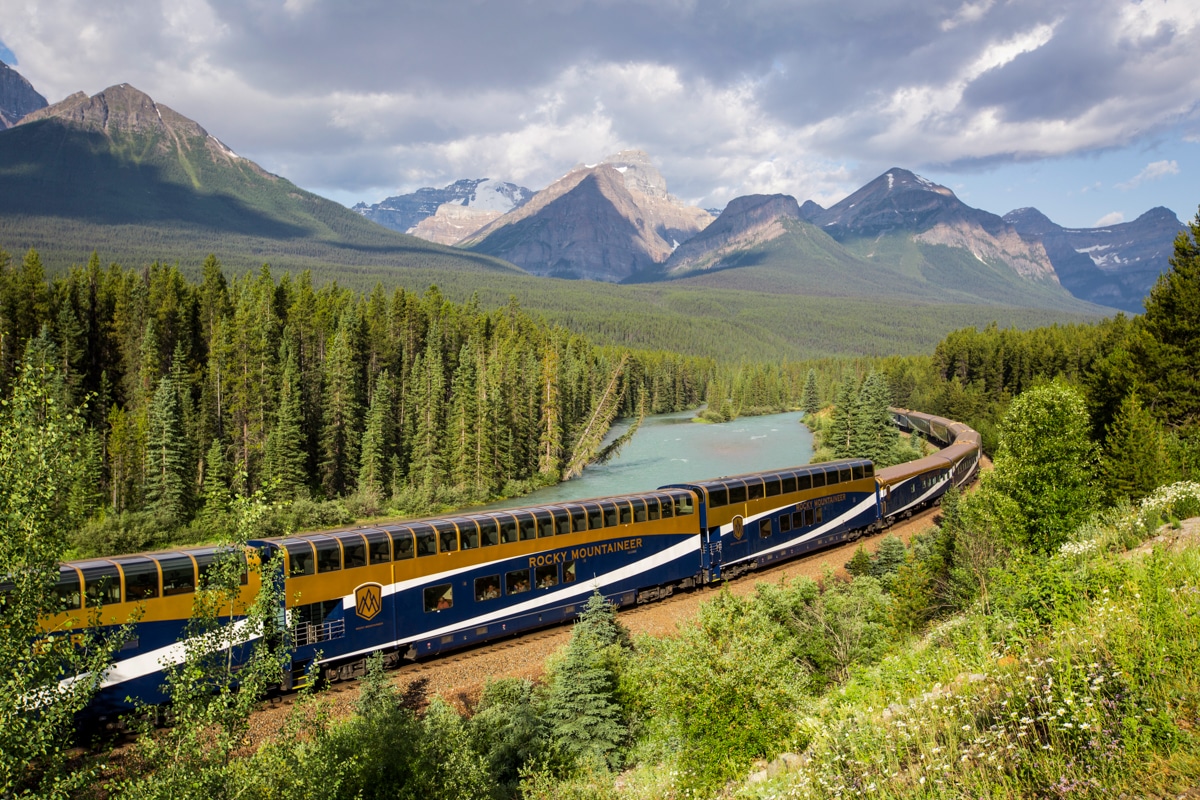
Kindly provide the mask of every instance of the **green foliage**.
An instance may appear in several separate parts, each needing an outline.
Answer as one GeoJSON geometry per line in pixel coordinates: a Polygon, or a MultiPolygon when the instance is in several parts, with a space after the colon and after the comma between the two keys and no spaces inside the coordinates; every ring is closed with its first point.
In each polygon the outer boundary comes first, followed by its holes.
{"type": "Polygon", "coordinates": [[[810,368],[807,374],[802,394],[801,407],[807,414],[815,414],[820,408],[820,398],[818,389],[816,373],[814,369],[810,368]]]}
{"type": "Polygon", "coordinates": [[[69,756],[74,714],[85,706],[98,686],[86,676],[100,674],[127,631],[118,629],[106,637],[87,630],[76,643],[63,634],[63,628],[45,630],[41,625],[63,609],[55,588],[62,545],[78,520],[69,503],[70,490],[83,464],[79,454],[84,422],[80,413],[64,407],[48,389],[50,365],[29,365],[14,376],[10,397],[0,403],[0,610],[4,621],[0,626],[0,795],[7,797],[64,797],[88,785],[95,775],[91,766],[71,767],[69,756]]]}
{"type": "Polygon", "coordinates": [[[872,569],[873,561],[870,553],[860,544],[856,549],[850,561],[843,566],[849,574],[854,577],[869,575],[872,569]]]}
{"type": "Polygon", "coordinates": [[[1112,500],[1139,501],[1167,481],[1172,471],[1167,448],[1167,437],[1160,423],[1141,403],[1138,393],[1134,391],[1125,398],[1108,428],[1101,460],[1101,469],[1112,500]]]}
{"type": "Polygon", "coordinates": [[[1012,402],[1003,422],[995,462],[996,488],[1014,501],[1021,514],[1014,521],[1029,548],[1045,553],[1053,552],[1097,505],[1092,477],[1095,464],[1095,448],[1089,437],[1090,423],[1081,393],[1061,382],[1053,382],[1027,391],[1012,402]]]}

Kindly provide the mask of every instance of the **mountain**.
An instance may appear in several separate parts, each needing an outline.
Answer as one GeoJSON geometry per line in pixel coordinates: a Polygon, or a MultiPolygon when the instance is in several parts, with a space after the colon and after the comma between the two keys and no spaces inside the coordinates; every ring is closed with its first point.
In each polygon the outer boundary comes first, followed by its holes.
{"type": "Polygon", "coordinates": [[[1010,212],[1002,219],[1015,228],[1025,241],[1039,243],[1046,251],[1063,285],[1076,296],[1091,302],[1137,313],[1143,311],[1143,300],[1162,272],[1169,268],[1168,260],[1173,253],[1174,238],[1185,228],[1173,211],[1157,206],[1131,222],[1096,228],[1070,229],[1057,225],[1035,208],[1022,208],[1010,212]]]}
{"type": "Polygon", "coordinates": [[[666,182],[643,151],[622,151],[595,165],[580,165],[536,195],[523,206],[499,218],[459,244],[475,251],[502,258],[538,275],[617,282],[653,268],[667,260],[674,248],[713,221],[708,211],[683,204],[667,192],[666,182]]]}
{"type": "Polygon", "coordinates": [[[0,61],[0,130],[7,129],[18,123],[25,116],[47,106],[47,101],[23,76],[6,64],[0,61]]]}
{"type": "Polygon", "coordinates": [[[199,125],[126,83],[89,97],[82,92],[28,115],[16,126],[0,133],[0,177],[6,190],[0,195],[0,248],[36,248],[49,260],[82,262],[93,249],[127,258],[197,263],[213,251],[231,267],[258,267],[265,261],[290,269],[372,266],[513,270],[511,265],[435,245],[382,228],[334,202],[305,191],[240,156],[199,125]]]}
{"type": "Polygon", "coordinates": [[[752,195],[735,198],[728,203],[720,216],[700,232],[676,248],[664,265],[664,274],[679,275],[707,269],[719,264],[726,255],[746,250],[781,236],[786,232],[784,220],[801,220],[801,210],[795,199],[788,195],[777,194],[773,195],[752,195]]]}
{"type": "Polygon", "coordinates": [[[452,244],[478,230],[496,218],[524,205],[534,194],[532,190],[511,183],[482,178],[459,180],[441,189],[426,187],[409,194],[390,197],[371,206],[361,203],[354,206],[354,211],[388,228],[445,244],[452,244]]]}

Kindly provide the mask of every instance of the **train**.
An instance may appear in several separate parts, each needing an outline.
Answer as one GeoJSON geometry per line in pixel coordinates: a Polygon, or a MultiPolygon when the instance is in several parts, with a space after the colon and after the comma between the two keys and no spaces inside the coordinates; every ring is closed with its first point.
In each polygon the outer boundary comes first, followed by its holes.
{"type": "MultiPolygon", "coordinates": [[[[885,529],[896,520],[939,501],[950,487],[964,485],[976,476],[982,449],[979,434],[964,424],[911,410],[892,408],[893,424],[939,445],[939,450],[918,460],[879,469],[868,459],[849,459],[664,486],[653,491],[541,506],[474,513],[257,540],[246,543],[247,563],[282,563],[284,588],[280,617],[291,637],[282,688],[289,689],[316,676],[333,682],[363,675],[367,656],[381,652],[390,666],[573,619],[594,591],[622,607],[648,602],[885,529]]],[[[181,661],[194,594],[221,553],[218,547],[191,548],[61,563],[56,591],[64,610],[44,622],[47,631],[73,631],[94,622],[111,627],[136,619],[86,713],[101,720],[141,704],[164,702],[164,670],[181,661]]],[[[261,574],[247,568],[240,591],[246,608],[260,588],[261,574]]]]}

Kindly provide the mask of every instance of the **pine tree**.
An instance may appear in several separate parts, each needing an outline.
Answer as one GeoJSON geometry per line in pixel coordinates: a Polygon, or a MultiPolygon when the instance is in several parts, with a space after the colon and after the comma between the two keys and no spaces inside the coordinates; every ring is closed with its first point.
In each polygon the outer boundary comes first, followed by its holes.
{"type": "Polygon", "coordinates": [[[177,388],[168,376],[163,376],[159,381],[149,412],[147,443],[146,499],[156,513],[166,519],[176,523],[184,521],[188,512],[190,497],[186,456],[187,443],[183,428],[183,416],[177,388]]]}
{"type": "Polygon", "coordinates": [[[214,518],[229,511],[231,500],[226,459],[224,448],[219,440],[214,438],[206,454],[203,487],[204,504],[203,517],[214,518]]]}
{"type": "Polygon", "coordinates": [[[559,355],[552,343],[545,352],[542,363],[540,402],[540,437],[538,449],[538,472],[544,476],[551,476],[555,478],[559,475],[562,463],[563,437],[561,418],[559,378],[559,355]]]}
{"type": "Polygon", "coordinates": [[[283,364],[274,421],[265,441],[263,472],[264,483],[273,498],[280,500],[290,500],[306,494],[307,479],[300,388],[300,378],[295,349],[286,335],[280,347],[280,360],[283,364]]]}
{"type": "Polygon", "coordinates": [[[838,391],[825,436],[825,444],[832,452],[836,458],[845,458],[850,456],[853,439],[853,413],[858,395],[851,379],[844,379],[838,391]]]}
{"type": "Polygon", "coordinates": [[[1135,502],[1145,497],[1169,478],[1170,468],[1164,430],[1151,413],[1145,409],[1136,391],[1129,394],[1121,404],[1112,423],[1107,430],[1101,466],[1110,497],[1114,500],[1123,498],[1135,502]]]}
{"type": "Polygon", "coordinates": [[[805,413],[814,414],[820,409],[820,401],[815,370],[811,368],[808,371],[803,391],[802,400],[802,408],[805,413]]]}
{"type": "Polygon", "coordinates": [[[411,422],[409,481],[413,487],[421,490],[426,497],[432,497],[444,482],[445,468],[442,440],[444,420],[444,378],[439,327],[433,326],[428,337],[425,349],[414,362],[410,383],[411,388],[409,408],[412,415],[411,422]]]}
{"type": "Polygon", "coordinates": [[[352,340],[350,314],[345,314],[333,338],[325,366],[324,399],[323,405],[324,417],[320,440],[321,456],[321,482],[328,496],[339,496],[350,489],[359,459],[361,408],[356,361],[352,340]]]}
{"type": "Polygon", "coordinates": [[[890,403],[890,391],[884,378],[873,370],[865,380],[859,392],[851,422],[853,430],[850,454],[854,457],[869,458],[882,466],[893,464],[893,456],[899,437],[888,410],[890,403]]]}
{"type": "Polygon", "coordinates": [[[383,370],[376,379],[375,391],[368,410],[362,439],[358,486],[360,492],[368,493],[375,497],[382,497],[390,482],[389,468],[392,448],[389,434],[393,427],[392,410],[394,403],[394,391],[389,371],[383,370]]]}
{"type": "Polygon", "coordinates": [[[480,388],[478,379],[477,360],[472,341],[467,341],[459,352],[458,366],[452,380],[450,406],[447,423],[450,483],[457,487],[467,488],[478,494],[483,492],[484,486],[479,484],[478,456],[480,431],[479,427],[478,410],[480,388]]]}

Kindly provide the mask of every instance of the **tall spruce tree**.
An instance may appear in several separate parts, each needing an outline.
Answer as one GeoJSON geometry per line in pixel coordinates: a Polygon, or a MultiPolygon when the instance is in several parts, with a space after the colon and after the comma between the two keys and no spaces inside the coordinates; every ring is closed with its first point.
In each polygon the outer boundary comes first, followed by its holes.
{"type": "Polygon", "coordinates": [[[1129,394],[1121,404],[1112,423],[1107,430],[1101,464],[1108,494],[1114,500],[1125,499],[1135,502],[1147,496],[1162,483],[1169,479],[1170,467],[1165,433],[1160,423],[1141,403],[1138,393],[1134,391],[1129,394]]]}
{"type": "Polygon", "coordinates": [[[145,496],[152,509],[163,518],[178,523],[185,520],[190,506],[190,484],[188,479],[187,444],[178,390],[168,375],[159,380],[149,411],[146,456],[147,469],[145,496]]]}
{"type": "Polygon", "coordinates": [[[321,457],[320,469],[322,486],[328,496],[337,496],[351,489],[358,465],[361,434],[361,406],[356,359],[353,343],[351,314],[347,313],[336,331],[326,360],[323,405],[324,416],[320,439],[321,457]]]}
{"type": "Polygon", "coordinates": [[[300,377],[295,349],[290,336],[286,335],[280,346],[280,360],[283,366],[280,378],[279,393],[276,405],[274,422],[266,438],[263,469],[264,484],[274,499],[289,500],[307,494],[306,457],[300,390],[300,377]]]}
{"type": "Polygon", "coordinates": [[[844,378],[838,390],[825,435],[825,444],[837,458],[845,458],[850,456],[853,440],[853,426],[854,410],[857,399],[857,393],[852,378],[844,378]]]}
{"type": "Polygon", "coordinates": [[[381,498],[391,481],[389,473],[393,448],[390,434],[394,427],[393,410],[395,401],[393,385],[389,371],[385,369],[376,378],[375,390],[368,409],[362,439],[358,486],[359,491],[381,498]]]}
{"type": "Polygon", "coordinates": [[[468,340],[460,349],[457,366],[452,380],[450,404],[447,422],[449,474],[451,484],[457,487],[466,488],[479,495],[486,488],[478,483],[478,441],[481,434],[478,417],[479,391],[477,360],[473,340],[468,340]]]}
{"type": "Polygon", "coordinates": [[[805,413],[814,414],[820,409],[820,400],[815,370],[810,368],[807,374],[803,390],[802,399],[802,408],[805,413]]]}

